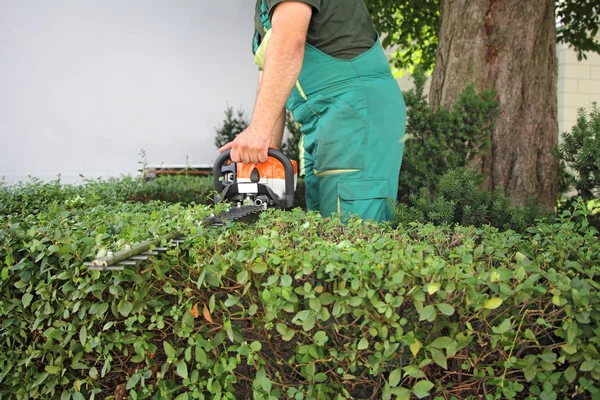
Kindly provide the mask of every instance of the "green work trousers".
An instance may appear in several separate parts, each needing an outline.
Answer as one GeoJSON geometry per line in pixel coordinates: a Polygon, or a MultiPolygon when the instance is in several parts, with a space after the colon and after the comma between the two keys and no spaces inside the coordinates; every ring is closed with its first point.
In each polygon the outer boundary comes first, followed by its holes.
{"type": "Polygon", "coordinates": [[[344,219],[351,216],[365,220],[386,221],[393,219],[393,207],[397,199],[398,181],[403,156],[406,119],[406,106],[398,84],[392,75],[389,63],[378,39],[372,48],[354,59],[346,60],[334,58],[307,44],[302,71],[286,105],[301,127],[302,137],[300,143],[300,175],[304,177],[306,189],[306,205],[309,210],[318,210],[325,218],[340,214],[344,219]]]}

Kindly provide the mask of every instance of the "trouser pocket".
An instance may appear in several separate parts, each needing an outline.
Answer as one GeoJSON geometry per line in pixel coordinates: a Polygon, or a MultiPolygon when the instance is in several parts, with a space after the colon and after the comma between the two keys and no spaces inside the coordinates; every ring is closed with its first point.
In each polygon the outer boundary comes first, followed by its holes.
{"type": "Polygon", "coordinates": [[[367,179],[343,181],[338,181],[338,211],[344,220],[350,217],[358,217],[364,220],[385,221],[391,220],[393,217],[392,207],[390,199],[388,179],[382,178],[380,179],[367,179]]]}
{"type": "Polygon", "coordinates": [[[353,107],[339,98],[316,98],[310,105],[318,115],[318,121],[314,131],[315,149],[313,154],[314,162],[314,171],[317,176],[324,175],[358,171],[364,168],[368,123],[353,107]]]}

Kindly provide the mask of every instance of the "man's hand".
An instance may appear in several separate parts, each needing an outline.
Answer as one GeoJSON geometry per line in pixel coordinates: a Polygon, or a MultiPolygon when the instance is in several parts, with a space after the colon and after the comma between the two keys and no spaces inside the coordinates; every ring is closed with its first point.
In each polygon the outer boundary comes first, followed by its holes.
{"type": "Polygon", "coordinates": [[[267,129],[255,128],[252,124],[237,136],[235,140],[226,144],[218,150],[221,152],[231,149],[230,157],[232,162],[236,163],[240,162],[245,164],[250,163],[257,164],[268,160],[268,149],[271,143],[271,132],[267,129]]]}
{"type": "Polygon", "coordinates": [[[285,117],[284,106],[299,76],[302,68],[307,31],[312,15],[312,7],[306,3],[291,1],[278,4],[273,11],[271,37],[265,53],[265,64],[262,78],[260,84],[253,116],[248,128],[239,134],[236,139],[222,147],[220,153],[231,148],[231,162],[256,163],[267,161],[269,146],[277,148],[283,133],[285,117]]]}

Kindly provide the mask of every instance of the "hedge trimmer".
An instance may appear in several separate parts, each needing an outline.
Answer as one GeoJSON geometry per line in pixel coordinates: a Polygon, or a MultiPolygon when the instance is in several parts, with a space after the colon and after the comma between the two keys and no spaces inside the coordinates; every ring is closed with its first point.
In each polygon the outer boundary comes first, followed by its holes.
{"type": "MultiPolygon", "coordinates": [[[[202,220],[201,225],[207,227],[221,227],[229,221],[236,221],[252,214],[256,214],[273,207],[288,209],[293,207],[297,175],[297,162],[288,159],[281,151],[272,148],[268,150],[269,159],[265,162],[255,165],[230,162],[230,149],[220,154],[214,164],[213,170],[215,195],[214,196],[214,205],[227,200],[231,206],[218,215],[212,214],[202,220]]],[[[173,247],[185,242],[185,237],[177,231],[173,231],[154,239],[130,245],[116,252],[109,252],[104,256],[83,264],[93,271],[121,270],[128,266],[133,266],[173,247]],[[158,247],[162,242],[168,242],[171,247],[158,247]]]]}

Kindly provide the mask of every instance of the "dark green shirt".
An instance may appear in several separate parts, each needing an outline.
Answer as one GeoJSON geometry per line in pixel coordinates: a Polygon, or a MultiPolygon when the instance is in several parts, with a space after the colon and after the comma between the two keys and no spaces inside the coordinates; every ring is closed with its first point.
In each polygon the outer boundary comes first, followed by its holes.
{"type": "MultiPolygon", "coordinates": [[[[307,34],[307,42],[323,52],[333,57],[344,59],[351,59],[361,54],[372,47],[377,37],[370,15],[363,0],[293,0],[303,2],[312,6],[313,12],[307,34]]],[[[261,0],[257,0],[255,18],[255,32],[254,51],[264,36],[265,30],[260,17],[261,11],[261,0]]],[[[291,0],[263,0],[269,11],[269,17],[271,17],[275,6],[280,3],[291,0]]]]}

